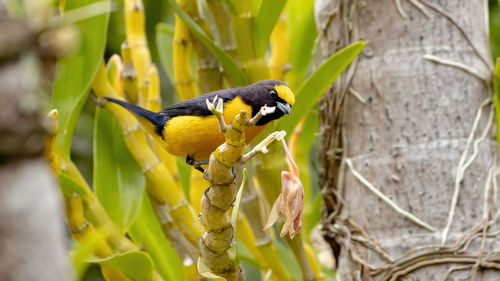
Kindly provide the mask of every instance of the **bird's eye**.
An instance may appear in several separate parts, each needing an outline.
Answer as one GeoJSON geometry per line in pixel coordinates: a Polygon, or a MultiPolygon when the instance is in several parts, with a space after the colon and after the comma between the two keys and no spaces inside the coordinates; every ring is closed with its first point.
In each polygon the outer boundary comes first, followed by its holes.
{"type": "Polygon", "coordinates": [[[271,90],[269,93],[270,97],[273,98],[273,99],[277,97],[277,92],[275,90],[271,90]]]}

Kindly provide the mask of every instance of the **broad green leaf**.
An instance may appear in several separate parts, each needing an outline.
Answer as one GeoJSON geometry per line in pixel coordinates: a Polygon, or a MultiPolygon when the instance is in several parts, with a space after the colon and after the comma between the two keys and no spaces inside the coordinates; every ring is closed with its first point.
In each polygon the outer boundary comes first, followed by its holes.
{"type": "Polygon", "coordinates": [[[234,4],[233,4],[232,0],[223,0],[223,1],[225,5],[228,10],[228,11],[231,15],[235,14],[236,9],[235,8],[234,4]]]}
{"type": "MultiPolygon", "coordinates": [[[[300,171],[300,179],[303,185],[305,194],[304,217],[305,224],[309,223],[307,218],[311,215],[313,200],[315,200],[313,191],[312,190],[312,186],[311,177],[315,177],[312,174],[310,163],[311,150],[316,139],[315,135],[318,131],[319,125],[318,115],[317,111],[310,111],[308,115],[305,118],[298,141],[295,146],[295,152],[294,159],[300,171]]],[[[308,237],[309,229],[305,226],[306,235],[304,236],[308,237]]]]}
{"type": "Polygon", "coordinates": [[[174,80],[173,63],[173,45],[172,47],[174,32],[174,28],[171,26],[164,23],[160,23],[156,25],[156,44],[161,64],[168,78],[173,85],[174,80]]]}
{"type": "Polygon", "coordinates": [[[87,194],[84,187],[81,186],[69,176],[63,173],[62,172],[59,176],[60,180],[60,186],[63,194],[67,197],[71,197],[75,193],[82,197],[82,198],[86,198],[87,194]]]}
{"type": "Polygon", "coordinates": [[[115,254],[107,258],[92,258],[88,260],[89,262],[107,265],[117,269],[126,276],[130,278],[135,281],[142,281],[153,280],[154,266],[153,262],[150,256],[146,252],[136,251],[129,251],[131,252],[119,253],[115,254]]]}
{"type": "Polygon", "coordinates": [[[70,255],[72,259],[72,263],[78,277],[81,279],[85,273],[85,272],[89,265],[88,259],[94,255],[94,251],[98,246],[98,242],[102,239],[97,232],[91,232],[94,234],[89,236],[85,236],[83,240],[76,243],[76,241],[73,241],[72,246],[72,250],[70,251],[70,255]]]}
{"type": "Polygon", "coordinates": [[[290,117],[281,118],[278,123],[278,130],[284,130],[290,134],[300,120],[306,116],[308,112],[323,94],[333,83],[336,79],[356,57],[362,50],[366,44],[365,42],[358,41],[344,48],[331,56],[319,66],[319,67],[302,85],[296,92],[296,101],[290,117]]]}
{"type": "Polygon", "coordinates": [[[110,13],[112,10],[112,8],[107,0],[103,0],[96,2],[77,8],[69,10],[65,10],[63,16],[61,24],[74,24],[82,21],[96,16],[110,13]]]}
{"type": "Polygon", "coordinates": [[[291,250],[284,243],[280,241],[275,243],[276,245],[277,252],[284,267],[286,268],[291,279],[296,281],[301,280],[302,280],[302,275],[299,264],[297,262],[291,250]]]}
{"type": "Polygon", "coordinates": [[[139,212],[143,197],[145,180],[140,168],[134,159],[130,154],[124,142],[124,137],[120,126],[112,114],[107,110],[97,107],[95,112],[94,135],[94,151],[93,155],[94,173],[94,190],[97,197],[112,220],[119,229],[124,233],[134,221],[139,212]]]}
{"type": "MultiPolygon", "coordinates": [[[[262,5],[263,0],[252,0],[253,3],[252,4],[253,13],[254,15],[257,14],[260,9],[262,5]]],[[[227,1],[231,1],[229,0],[224,0],[227,1]]]]}
{"type": "Polygon", "coordinates": [[[234,83],[240,86],[247,85],[247,78],[241,69],[228,53],[227,53],[212,40],[182,9],[174,0],[167,0],[170,6],[183,21],[185,22],[192,33],[195,36],[210,50],[219,61],[226,72],[234,83]]]}
{"type": "MultiPolygon", "coordinates": [[[[493,99],[495,107],[495,112],[496,120],[497,124],[500,124],[500,58],[497,58],[495,67],[494,72],[493,87],[494,95],[493,99]]],[[[497,144],[500,150],[500,130],[497,126],[496,136],[497,144]]]]}
{"type": "Polygon", "coordinates": [[[107,41],[106,46],[106,52],[113,54],[121,54],[121,47],[122,43],[126,40],[125,28],[124,5],[123,0],[113,1],[114,5],[114,11],[110,15],[108,29],[107,41]]]}
{"type": "Polygon", "coordinates": [[[145,30],[149,49],[153,61],[159,61],[159,49],[157,49],[157,44],[155,44],[157,31],[155,26],[160,22],[164,21],[167,15],[167,13],[172,12],[167,9],[168,4],[164,1],[152,0],[143,0],[145,11],[146,18],[145,19],[145,30]]]}
{"type": "Polygon", "coordinates": [[[296,90],[298,86],[302,83],[308,69],[312,56],[312,52],[317,33],[314,17],[314,1],[293,0],[289,0],[287,6],[288,29],[289,39],[289,60],[292,67],[290,71],[287,75],[289,84],[293,90],[296,90]]]}
{"type": "Polygon", "coordinates": [[[321,216],[322,197],[320,192],[319,192],[315,195],[314,199],[311,200],[312,202],[310,209],[308,213],[304,213],[304,226],[303,231],[305,231],[305,236],[309,237],[309,235],[312,229],[320,222],[321,216]]]}
{"type": "Polygon", "coordinates": [[[260,280],[269,281],[269,279],[265,279],[271,276],[272,271],[273,270],[269,269],[265,272],[261,270],[258,266],[254,266],[254,265],[244,261],[240,263],[240,267],[243,268],[243,271],[245,275],[246,280],[260,280]]]}
{"type": "MultiPolygon", "coordinates": [[[[80,45],[68,56],[59,58],[56,67],[56,72],[52,89],[52,103],[51,108],[56,108],[59,112],[59,126],[60,128],[57,143],[63,154],[68,155],[70,150],[72,137],[82,108],[87,99],[89,87],[96,72],[99,63],[103,56],[106,39],[106,33],[109,15],[107,13],[85,19],[75,24],[80,29],[80,45]]],[[[93,3],[100,2],[100,0],[73,0],[66,3],[65,11],[70,11],[93,3]]],[[[111,5],[110,1],[108,0],[109,5],[111,5]]]]}
{"type": "Polygon", "coordinates": [[[162,276],[164,280],[175,281],[179,281],[184,280],[184,275],[182,262],[172,246],[166,238],[161,226],[152,207],[150,200],[148,196],[144,196],[142,205],[138,216],[130,228],[129,233],[134,242],[143,246],[149,254],[153,260],[158,273],[162,276]]]}
{"type": "Polygon", "coordinates": [[[272,1],[263,1],[257,14],[255,18],[254,25],[254,42],[256,53],[258,57],[264,55],[268,45],[271,33],[275,25],[278,20],[282,10],[287,0],[274,0],[272,1]]]}
{"type": "Polygon", "coordinates": [[[238,258],[242,261],[252,265],[258,268],[259,266],[259,264],[253,255],[244,244],[242,241],[237,238],[236,239],[236,243],[235,243],[237,250],[238,254],[238,258]]]}

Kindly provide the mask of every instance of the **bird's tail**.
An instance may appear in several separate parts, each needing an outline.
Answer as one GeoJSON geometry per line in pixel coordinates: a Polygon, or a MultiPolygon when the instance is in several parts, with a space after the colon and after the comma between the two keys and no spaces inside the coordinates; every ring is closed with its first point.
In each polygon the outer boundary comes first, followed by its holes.
{"type": "Polygon", "coordinates": [[[169,116],[162,114],[153,112],[138,106],[134,104],[130,103],[124,101],[109,97],[105,97],[106,100],[119,105],[125,108],[136,116],[139,121],[146,129],[150,134],[159,136],[163,139],[163,128],[166,122],[169,118],[169,116]]]}

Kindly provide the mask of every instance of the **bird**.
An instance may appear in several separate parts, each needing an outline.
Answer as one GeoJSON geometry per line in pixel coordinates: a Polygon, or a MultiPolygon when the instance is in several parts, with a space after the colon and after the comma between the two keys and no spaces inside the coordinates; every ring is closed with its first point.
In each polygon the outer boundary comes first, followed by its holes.
{"type": "Polygon", "coordinates": [[[217,96],[223,100],[223,115],[225,123],[230,123],[241,110],[245,110],[249,118],[254,117],[264,105],[276,108],[273,113],[263,116],[254,126],[246,128],[245,135],[245,140],[247,144],[262,131],[269,122],[280,118],[286,114],[291,114],[291,107],[295,102],[295,97],[292,91],[285,83],[275,80],[261,80],[248,86],[219,90],[204,94],[172,105],[158,112],[153,112],[131,103],[110,97],[104,97],[108,101],[120,105],[135,115],[138,120],[148,133],[159,140],[163,147],[171,154],[185,158],[187,163],[194,166],[208,163],[209,156],[215,149],[225,141],[224,134],[220,132],[217,119],[207,107],[206,99],[212,102],[217,96]]]}

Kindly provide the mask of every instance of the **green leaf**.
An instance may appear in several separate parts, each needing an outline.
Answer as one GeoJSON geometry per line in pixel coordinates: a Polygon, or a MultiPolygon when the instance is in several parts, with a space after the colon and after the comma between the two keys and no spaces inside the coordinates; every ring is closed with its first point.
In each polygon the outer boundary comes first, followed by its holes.
{"type": "Polygon", "coordinates": [[[308,112],[323,94],[333,83],[336,79],[356,57],[362,50],[366,44],[365,42],[358,41],[344,48],[331,56],[325,61],[319,67],[302,85],[296,92],[296,101],[290,117],[281,118],[278,123],[278,129],[283,131],[284,129],[289,135],[301,119],[305,117],[308,112]]]}
{"type": "Polygon", "coordinates": [[[144,246],[146,250],[150,255],[153,260],[157,270],[164,280],[180,281],[184,279],[183,265],[179,257],[165,235],[154,211],[148,196],[144,196],[142,205],[138,216],[129,230],[129,233],[135,243],[144,246]]]}
{"type": "Polygon", "coordinates": [[[72,250],[70,251],[70,255],[72,259],[72,263],[78,277],[79,277],[80,281],[86,271],[88,267],[89,263],[87,262],[89,258],[93,256],[94,252],[102,238],[99,236],[98,232],[91,232],[92,234],[84,237],[82,242],[81,239],[79,242],[73,241],[72,246],[72,250]]]}
{"type": "Polygon", "coordinates": [[[240,260],[258,268],[259,268],[259,264],[253,255],[244,244],[242,241],[237,238],[234,240],[236,240],[235,247],[237,248],[238,256],[240,260]]]}
{"type": "MultiPolygon", "coordinates": [[[[311,170],[310,160],[312,147],[315,142],[317,133],[319,128],[319,117],[317,111],[310,111],[305,118],[299,138],[295,148],[295,152],[294,159],[300,171],[300,179],[303,185],[305,194],[304,217],[304,224],[308,226],[310,222],[308,219],[314,209],[312,205],[315,198],[313,198],[314,194],[312,188],[312,178],[314,178],[314,171],[311,170]]],[[[309,227],[303,227],[307,238],[310,230],[309,227]]]]}
{"type": "Polygon", "coordinates": [[[308,67],[312,58],[312,52],[317,35],[317,31],[314,18],[314,1],[293,0],[289,0],[287,6],[288,25],[289,43],[289,60],[292,67],[287,76],[289,84],[293,90],[296,90],[298,86],[302,83],[308,69],[308,67]]]}
{"type": "Polygon", "coordinates": [[[144,188],[145,180],[140,168],[127,149],[121,127],[112,114],[107,110],[97,107],[95,115],[94,134],[94,173],[94,185],[95,194],[114,223],[124,233],[128,229],[138,215],[144,192],[144,188]]]}
{"type": "Polygon", "coordinates": [[[121,54],[121,47],[122,43],[126,40],[125,28],[125,24],[124,5],[123,0],[118,1],[113,1],[114,12],[110,13],[107,35],[106,51],[111,54],[121,54]]]}
{"type": "Polygon", "coordinates": [[[218,59],[225,71],[234,83],[240,86],[246,85],[248,81],[244,73],[241,69],[228,53],[227,53],[220,47],[208,36],[206,34],[182,9],[174,0],[167,0],[170,6],[182,20],[186,23],[192,34],[196,36],[214,55],[218,59]]]}
{"type": "MultiPolygon", "coordinates": [[[[254,16],[256,14],[257,14],[260,9],[260,8],[262,5],[263,0],[252,0],[252,8],[254,16]]],[[[227,1],[231,1],[229,0],[224,0],[227,1]]]]}
{"type": "Polygon", "coordinates": [[[129,251],[131,252],[119,253],[115,254],[107,258],[92,258],[88,260],[89,262],[107,265],[112,267],[118,270],[131,279],[136,281],[140,281],[153,280],[154,265],[152,259],[147,253],[139,251],[129,251]]]}
{"type": "Polygon", "coordinates": [[[66,197],[71,197],[75,193],[82,197],[82,198],[86,198],[87,194],[84,187],[81,186],[69,176],[63,173],[62,172],[59,176],[60,180],[60,185],[62,192],[65,196],[66,197]]]}
{"type": "Polygon", "coordinates": [[[255,18],[254,25],[254,42],[256,53],[258,57],[263,56],[267,48],[268,42],[269,44],[270,35],[275,25],[278,20],[282,10],[287,0],[273,0],[271,1],[263,1],[257,14],[255,18]]]}
{"type": "Polygon", "coordinates": [[[161,64],[169,80],[173,84],[175,80],[173,72],[173,47],[172,42],[173,44],[174,29],[173,27],[164,23],[160,23],[156,25],[156,44],[161,64]]]}
{"type": "Polygon", "coordinates": [[[280,241],[280,242],[275,243],[276,245],[277,252],[284,267],[285,268],[286,268],[288,273],[292,280],[302,280],[302,275],[299,264],[297,262],[294,255],[290,249],[284,243],[280,241]]]}
{"type": "Polygon", "coordinates": [[[314,198],[312,202],[311,207],[308,213],[304,215],[304,227],[305,235],[308,237],[313,228],[320,222],[321,217],[322,197],[320,192],[318,192],[314,198]]]}
{"type": "Polygon", "coordinates": [[[155,43],[157,34],[156,25],[160,22],[164,21],[170,11],[167,9],[168,4],[164,1],[152,0],[143,0],[146,18],[145,19],[145,29],[147,40],[151,44],[148,44],[149,50],[153,61],[159,61],[159,56],[158,52],[160,51],[155,43]]]}
{"type": "Polygon", "coordinates": [[[228,10],[228,12],[232,15],[234,15],[236,11],[235,7],[232,1],[233,0],[223,0],[223,1],[225,5],[228,10]]]}
{"type": "MultiPolygon", "coordinates": [[[[497,58],[494,71],[493,80],[493,85],[494,97],[493,99],[495,107],[495,112],[496,120],[497,124],[500,124],[500,58],[497,58]]],[[[496,136],[497,144],[500,151],[500,130],[497,126],[496,136]]]]}
{"type": "MultiPolygon", "coordinates": [[[[63,154],[68,155],[70,150],[72,137],[82,108],[87,98],[89,88],[103,54],[106,40],[106,32],[108,23],[109,13],[85,19],[75,24],[80,30],[80,45],[68,56],[59,58],[57,63],[56,72],[52,89],[52,103],[51,107],[59,110],[59,118],[60,134],[58,135],[57,144],[60,147],[63,154]]],[[[97,2],[101,0],[73,0],[66,3],[66,12],[75,9],[97,2]]],[[[106,1],[111,5],[110,0],[106,1]]]]}

